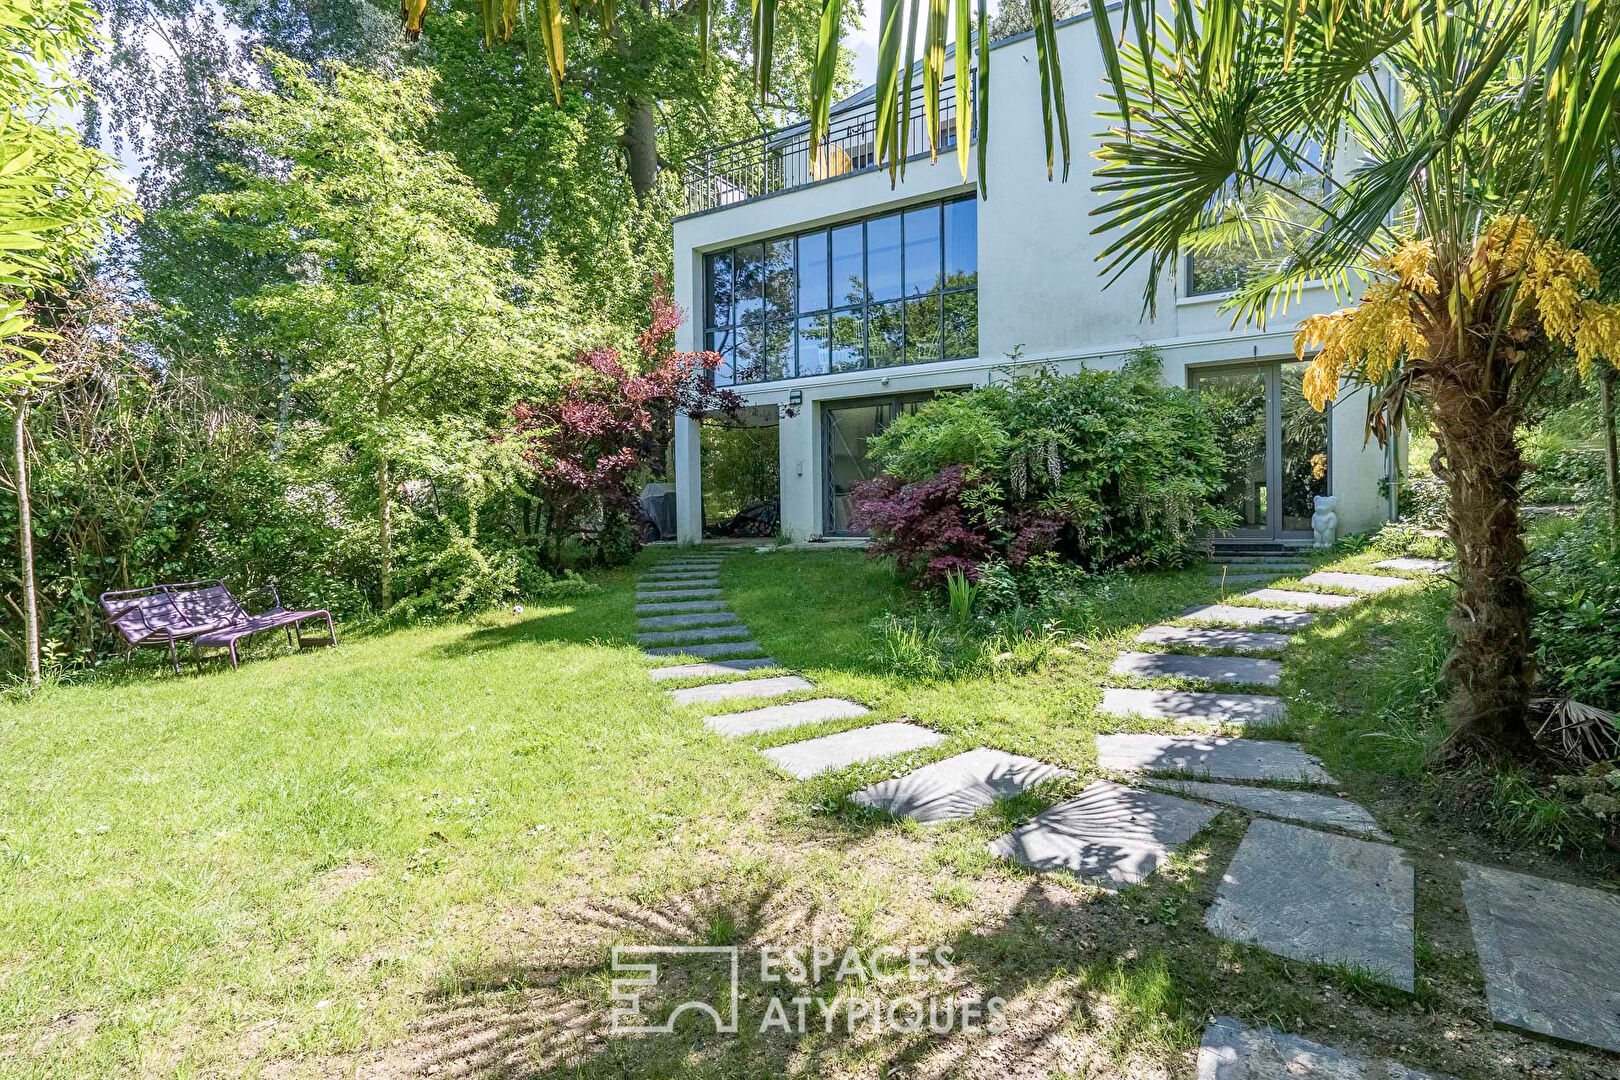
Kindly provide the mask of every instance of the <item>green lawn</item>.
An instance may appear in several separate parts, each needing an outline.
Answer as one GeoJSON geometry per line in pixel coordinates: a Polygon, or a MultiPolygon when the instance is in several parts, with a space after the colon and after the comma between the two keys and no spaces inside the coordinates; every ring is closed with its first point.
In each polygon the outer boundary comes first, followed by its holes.
{"type": "Polygon", "coordinates": [[[338,649],[291,656],[269,648],[241,668],[173,678],[148,667],[117,681],[54,690],[0,712],[0,1076],[398,1076],[441,1071],[546,1076],[1186,1075],[1205,1019],[1227,1013],[1467,1078],[1520,1076],[1524,1055],[1554,1058],[1570,1078],[1613,1063],[1490,1030],[1458,906],[1455,855],[1491,858],[1489,843],[1429,811],[1421,763],[1436,734],[1401,705],[1415,691],[1387,673],[1423,641],[1442,596],[1383,598],[1322,620],[1285,653],[1285,691],[1305,696],[1292,729],[1408,847],[1420,864],[1419,989],[1416,999],[1209,937],[1200,920],[1244,824],[1227,812],[1151,883],[1113,897],[1068,878],[1035,876],[990,859],[985,841],[1097,778],[1092,739],[1103,671],[1138,628],[1218,595],[1204,570],[1134,576],[1108,588],[1089,633],[1037,673],[928,683],[887,672],[872,620],[914,602],[887,571],[852,552],[731,555],[723,572],[728,601],[773,655],[831,694],[869,704],[871,717],[754,739],[726,740],[707,731],[697,709],[672,708],[633,647],[632,570],[601,575],[598,590],[477,622],[348,640],[338,649]],[[1007,1031],[966,1035],[756,1032],[770,988],[745,968],[742,1033],[628,1038],[607,1035],[613,944],[810,944],[953,947],[957,966],[948,988],[1007,999],[1007,1031]],[[1043,758],[1078,774],[963,823],[925,829],[858,810],[843,797],[866,782],[981,744],[1043,758]],[[940,748],[801,785],[775,772],[755,748],[903,716],[948,735],[940,748]]]}

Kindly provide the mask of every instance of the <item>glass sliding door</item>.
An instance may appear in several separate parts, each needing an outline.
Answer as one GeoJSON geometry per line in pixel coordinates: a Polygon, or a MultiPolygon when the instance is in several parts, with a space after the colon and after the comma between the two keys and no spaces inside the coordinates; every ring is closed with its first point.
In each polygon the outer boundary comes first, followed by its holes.
{"type": "Polygon", "coordinates": [[[1225,486],[1217,502],[1238,517],[1232,536],[1263,540],[1276,540],[1309,537],[1315,496],[1329,492],[1329,431],[1326,413],[1317,413],[1303,398],[1300,388],[1306,364],[1289,362],[1226,366],[1189,373],[1189,385],[1196,390],[1213,420],[1226,457],[1225,486]]]}
{"type": "Polygon", "coordinates": [[[824,534],[835,536],[864,536],[867,532],[852,525],[854,487],[876,477],[880,471],[868,455],[867,440],[887,429],[896,417],[912,412],[932,395],[921,395],[866,400],[826,406],[823,415],[825,505],[824,510],[824,534]]]}

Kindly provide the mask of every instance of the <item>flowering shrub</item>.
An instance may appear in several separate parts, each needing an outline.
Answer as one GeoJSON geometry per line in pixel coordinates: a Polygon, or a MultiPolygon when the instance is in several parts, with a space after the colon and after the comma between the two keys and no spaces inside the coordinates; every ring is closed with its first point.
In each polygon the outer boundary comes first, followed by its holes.
{"type": "Polygon", "coordinates": [[[856,488],[854,520],[874,533],[873,555],[894,555],[901,570],[926,584],[937,584],[956,569],[977,580],[982,566],[991,560],[1017,574],[1039,556],[1050,555],[1089,568],[1173,565],[1193,557],[1196,531],[1227,526],[1231,517],[1211,503],[1220,490],[1222,457],[1212,423],[1191,393],[1161,384],[1156,354],[1143,352],[1118,372],[1083,371],[1066,377],[1044,371],[1009,383],[941,397],[902,417],[867,447],[887,475],[856,488]]]}
{"type": "Polygon", "coordinates": [[[596,524],[597,558],[602,561],[625,562],[640,546],[642,515],[637,494],[643,478],[661,473],[664,448],[671,439],[676,412],[700,415],[712,411],[734,413],[743,403],[731,390],[715,390],[711,376],[723,359],[715,352],[682,353],[669,350],[670,339],[684,316],[660,282],[654,296],[648,328],[637,337],[638,363],[631,367],[616,348],[605,346],[583,351],[573,359],[577,371],[554,400],[537,406],[522,402],[513,409],[514,437],[521,440],[523,459],[531,471],[527,487],[541,507],[541,546],[552,566],[560,566],[566,541],[596,524]]]}

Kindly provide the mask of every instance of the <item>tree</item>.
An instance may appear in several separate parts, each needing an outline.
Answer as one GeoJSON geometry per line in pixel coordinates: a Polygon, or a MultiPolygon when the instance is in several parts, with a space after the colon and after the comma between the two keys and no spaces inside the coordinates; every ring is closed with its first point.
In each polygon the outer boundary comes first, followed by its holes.
{"type": "MultiPolygon", "coordinates": [[[[1103,255],[1114,278],[1143,259],[1149,265],[1148,306],[1162,272],[1200,231],[1234,227],[1233,209],[1263,192],[1300,193],[1287,177],[1322,176],[1303,221],[1279,214],[1247,216],[1236,227],[1280,239],[1285,257],[1247,281],[1228,304],[1235,318],[1259,321],[1318,279],[1345,293],[1353,278],[1367,285],[1358,305],[1304,321],[1295,345],[1301,356],[1316,353],[1303,390],[1318,408],[1347,386],[1370,386],[1369,432],[1383,440],[1398,428],[1407,401],[1421,402],[1441,444],[1435,467],[1450,487],[1449,531],[1457,547],[1458,596],[1451,620],[1457,643],[1447,662],[1451,755],[1530,753],[1531,598],[1521,574],[1518,429],[1544,376],[1557,365],[1620,360],[1620,310],[1597,299],[1599,276],[1574,243],[1592,212],[1592,179],[1617,160],[1620,12],[1608,5],[1504,0],[1351,0],[1347,3],[1203,0],[1161,30],[1145,1],[1129,0],[1126,10],[1138,33],[1107,66],[1121,111],[1100,152],[1101,230],[1115,234],[1103,255]]],[[[1116,39],[1102,4],[1092,6],[1108,54],[1116,39]]]]}
{"type": "Polygon", "coordinates": [[[265,53],[274,90],[234,89],[221,126],[250,150],[249,162],[223,165],[232,190],[204,194],[169,212],[174,228],[208,231],[250,255],[277,259],[289,268],[286,280],[261,283],[237,301],[267,328],[266,348],[305,359],[296,387],[320,422],[323,441],[359,460],[372,479],[378,600],[385,609],[393,603],[393,543],[400,486],[427,470],[453,472],[477,458],[514,399],[540,393],[556,379],[567,343],[591,332],[567,281],[546,266],[519,275],[510,252],[478,238],[497,212],[447,155],[422,144],[434,114],[431,74],[412,68],[395,77],[329,64],[330,82],[316,79],[305,65],[280,54],[265,53]]]}
{"type": "Polygon", "coordinates": [[[61,287],[100,240],[107,224],[120,209],[124,193],[110,178],[110,160],[52,121],[52,113],[72,107],[80,86],[67,73],[74,58],[94,41],[95,10],[76,0],[0,0],[0,223],[0,389],[13,401],[13,487],[18,504],[25,665],[30,682],[40,682],[38,605],[33,556],[27,422],[30,393],[50,380],[50,366],[37,351],[50,335],[38,327],[33,309],[50,289],[61,287]]]}

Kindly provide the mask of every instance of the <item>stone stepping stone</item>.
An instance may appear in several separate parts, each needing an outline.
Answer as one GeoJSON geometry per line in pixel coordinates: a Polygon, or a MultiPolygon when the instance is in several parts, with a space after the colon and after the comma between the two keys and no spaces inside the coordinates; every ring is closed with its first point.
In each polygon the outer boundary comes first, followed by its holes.
{"type": "MultiPolygon", "coordinates": [[[[813,684],[795,674],[764,679],[737,681],[674,690],[667,692],[675,705],[684,705],[731,700],[743,698],[769,698],[813,689],[813,684]]],[[[702,665],[718,667],[723,665],[702,665]]],[[[667,668],[662,670],[667,671],[676,669],[667,668]]]]}
{"type": "Polygon", "coordinates": [[[1374,564],[1378,568],[1406,572],[1439,574],[1447,570],[1451,565],[1449,561],[1412,557],[1400,557],[1381,561],[1374,564]]]}
{"type": "Polygon", "coordinates": [[[1228,558],[1215,558],[1207,560],[1207,565],[1214,567],[1221,567],[1273,569],[1310,569],[1311,563],[1300,559],[1280,557],[1237,556],[1228,558]]]}
{"type": "Polygon", "coordinates": [[[747,637],[749,633],[748,628],[740,623],[726,626],[708,627],[690,627],[672,630],[637,633],[636,640],[638,645],[661,644],[672,644],[684,642],[699,642],[733,640],[747,637]]]}
{"type": "Polygon", "coordinates": [[[808,779],[821,773],[868,761],[897,755],[937,745],[945,740],[945,735],[903,721],[879,724],[764,750],[763,755],[787,772],[800,779],[808,779]]]}
{"type": "Polygon", "coordinates": [[[850,796],[854,802],[927,824],[965,819],[998,800],[1014,796],[1038,784],[1075,775],[1070,771],[1031,758],[988,748],[977,748],[900,776],[868,786],[850,796]]]}
{"type": "Polygon", "coordinates": [[[1187,796],[1301,823],[1336,827],[1345,831],[1388,841],[1393,839],[1378,826],[1371,814],[1358,804],[1342,798],[1316,793],[1192,781],[1155,781],[1156,785],[1187,796]]]}
{"type": "Polygon", "coordinates": [[[715,611],[642,617],[637,620],[637,630],[652,630],[679,627],[726,625],[735,620],[736,616],[728,610],[720,609],[715,611]]]}
{"type": "Polygon", "coordinates": [[[1620,895],[1499,869],[1464,863],[1463,893],[1492,1016],[1500,1024],[1620,1053],[1620,895]]]}
{"type": "Polygon", "coordinates": [[[1355,1058],[1335,1048],[1270,1028],[1251,1028],[1230,1017],[1215,1017],[1205,1030],[1197,1059],[1196,1080],[1447,1080],[1438,1074],[1412,1069],[1386,1059],[1370,1060],[1355,1058]]]}
{"type": "Polygon", "coordinates": [[[660,592],[668,590],[681,590],[707,587],[713,585],[718,585],[718,577],[709,576],[703,579],[688,581],[651,581],[645,580],[638,582],[637,587],[638,593],[653,592],[660,592]]]}
{"type": "Polygon", "coordinates": [[[653,682],[659,682],[680,679],[725,676],[747,671],[778,666],[774,658],[762,657],[749,659],[725,660],[714,662],[666,666],[649,669],[648,673],[653,682]]]}
{"type": "Polygon", "coordinates": [[[718,599],[722,594],[720,589],[716,587],[706,587],[702,588],[685,588],[660,592],[654,591],[638,591],[635,596],[638,603],[661,600],[718,599]]]}
{"type": "Polygon", "coordinates": [[[1349,606],[1357,602],[1359,598],[1333,594],[1264,588],[1241,595],[1238,600],[1283,604],[1298,608],[1317,609],[1335,609],[1349,606]]]}
{"type": "Polygon", "coordinates": [[[1320,587],[1334,587],[1361,593],[1373,594],[1404,587],[1412,583],[1407,579],[1383,576],[1328,571],[1314,573],[1300,580],[1302,584],[1320,587]]]}
{"type": "Polygon", "coordinates": [[[1140,643],[1172,646],[1179,645],[1247,652],[1279,651],[1287,648],[1291,638],[1286,634],[1242,631],[1225,629],[1161,625],[1146,628],[1135,639],[1140,643]]]}
{"type": "Polygon", "coordinates": [[[856,703],[837,698],[822,698],[734,713],[705,717],[704,724],[722,735],[735,736],[765,733],[827,721],[853,718],[867,714],[870,710],[856,703]]]}
{"type": "Polygon", "coordinates": [[[682,581],[698,581],[711,582],[718,581],[718,575],[712,572],[704,571],[690,571],[686,572],[656,573],[643,575],[638,579],[641,584],[655,583],[659,584],[682,581]]]}
{"type": "Polygon", "coordinates": [[[1180,618],[1185,619],[1289,631],[1302,629],[1314,622],[1316,616],[1304,611],[1291,611],[1238,606],[1223,604],[1197,606],[1183,612],[1180,618]]]}
{"type": "Polygon", "coordinates": [[[1275,696],[1170,690],[1150,690],[1105,688],[1099,712],[1115,716],[1134,716],[1193,724],[1249,726],[1264,726],[1282,721],[1286,716],[1286,702],[1275,696]]]}
{"type": "Polygon", "coordinates": [[[1352,968],[1406,992],[1414,990],[1414,870],[1397,847],[1261,819],[1253,821],[1225,873],[1205,920],[1207,928],[1218,937],[1259,947],[1278,955],[1319,964],[1352,968]]]}
{"type": "Polygon", "coordinates": [[[1114,734],[1097,736],[1098,767],[1112,772],[1185,773],[1221,779],[1291,781],[1337,785],[1318,760],[1293,743],[1200,735],[1114,734]]]}
{"type": "Polygon", "coordinates": [[[1064,869],[1106,888],[1136,884],[1146,879],[1177,849],[1204,828],[1220,811],[1199,803],[1100,780],[1086,787],[1077,798],[1053,807],[988,845],[992,854],[1017,861],[1038,870],[1064,869]]]}
{"type": "Polygon", "coordinates": [[[1245,572],[1224,574],[1217,572],[1211,574],[1210,578],[1213,583],[1246,584],[1267,581],[1273,581],[1286,576],[1292,576],[1292,572],[1283,572],[1269,573],[1249,573],[1245,572]]]}
{"type": "Polygon", "coordinates": [[[644,650],[647,655],[656,656],[690,655],[694,657],[710,659],[737,656],[745,656],[763,651],[757,642],[751,640],[734,642],[721,642],[648,648],[644,650]]]}
{"type": "Polygon", "coordinates": [[[726,604],[720,600],[703,600],[689,601],[674,600],[656,602],[638,603],[634,609],[635,613],[669,614],[699,612],[721,612],[726,610],[726,604]]]}
{"type": "Polygon", "coordinates": [[[1197,656],[1172,653],[1121,652],[1110,668],[1110,674],[1129,675],[1146,678],[1174,677],[1211,682],[1276,686],[1280,681],[1281,665],[1278,661],[1252,658],[1197,656]]]}

